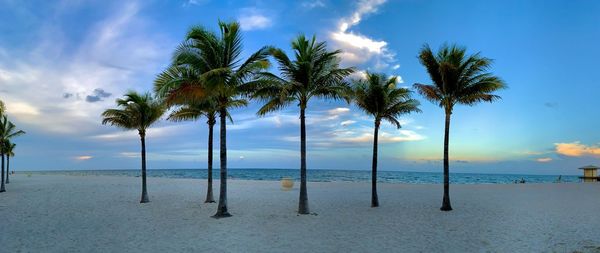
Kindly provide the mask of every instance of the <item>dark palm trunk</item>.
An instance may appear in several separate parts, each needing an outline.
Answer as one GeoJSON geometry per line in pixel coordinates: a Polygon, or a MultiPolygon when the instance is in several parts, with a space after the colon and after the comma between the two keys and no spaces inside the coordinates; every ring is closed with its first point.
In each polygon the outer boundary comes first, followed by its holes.
{"type": "Polygon", "coordinates": [[[1,175],[0,192],[4,192],[6,191],[5,189],[4,172],[4,154],[1,154],[2,158],[1,159],[1,167],[2,165],[1,171],[1,175]]]}
{"type": "Polygon", "coordinates": [[[9,167],[10,161],[10,155],[6,155],[7,162],[6,167],[6,184],[9,184],[10,166],[9,167]]]}
{"type": "Polygon", "coordinates": [[[212,217],[219,218],[229,217],[232,215],[228,212],[227,203],[227,162],[226,139],[226,122],[227,112],[225,108],[221,108],[219,113],[220,121],[220,194],[218,204],[217,213],[212,217]]]}
{"type": "Polygon", "coordinates": [[[146,159],[145,138],[145,130],[139,130],[139,132],[141,140],[141,148],[142,168],[142,192],[141,199],[140,203],[145,203],[149,202],[149,200],[147,192],[147,187],[146,176],[147,178],[146,169],[146,159]]]}
{"type": "Polygon", "coordinates": [[[307,193],[307,177],[306,175],[307,171],[306,160],[306,138],[305,115],[305,109],[302,105],[300,109],[301,131],[301,159],[300,178],[301,182],[300,183],[300,188],[299,205],[298,214],[309,214],[308,198],[307,193]]]}
{"type": "Polygon", "coordinates": [[[377,173],[378,141],[378,132],[380,125],[380,121],[376,119],[375,122],[374,136],[373,147],[372,170],[372,190],[371,203],[371,207],[378,207],[379,205],[378,197],[377,192],[377,173]]]}
{"type": "Polygon", "coordinates": [[[205,203],[214,203],[215,201],[213,195],[213,185],[212,187],[213,181],[213,130],[215,122],[214,116],[210,117],[209,115],[209,119],[208,123],[209,127],[208,146],[208,163],[207,174],[208,172],[207,178],[208,184],[207,189],[207,193],[205,203]]]}
{"type": "Polygon", "coordinates": [[[444,191],[442,207],[441,206],[440,210],[445,211],[451,211],[452,209],[450,202],[449,191],[449,187],[450,183],[449,180],[449,157],[448,153],[449,147],[449,132],[450,124],[451,112],[446,112],[445,125],[444,148],[444,163],[443,161],[444,169],[444,191]]]}

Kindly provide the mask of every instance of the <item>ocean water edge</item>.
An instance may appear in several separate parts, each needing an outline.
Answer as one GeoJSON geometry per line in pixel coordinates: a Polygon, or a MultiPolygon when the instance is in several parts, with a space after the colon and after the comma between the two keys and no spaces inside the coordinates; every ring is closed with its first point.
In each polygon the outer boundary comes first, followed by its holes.
{"type": "MultiPolygon", "coordinates": [[[[511,184],[520,182],[522,179],[526,183],[580,182],[580,180],[577,176],[569,175],[562,175],[559,182],[559,175],[537,175],[503,174],[463,173],[450,173],[450,180],[452,184],[511,184]]],[[[309,169],[307,172],[308,182],[370,182],[371,178],[371,172],[364,170],[337,170],[309,169]]],[[[387,183],[432,184],[441,184],[443,181],[443,174],[434,172],[379,171],[378,172],[378,182],[387,183]]],[[[285,177],[289,177],[298,182],[300,176],[298,169],[228,169],[228,179],[255,180],[278,181],[285,177]]],[[[92,175],[101,176],[121,176],[138,177],[142,174],[140,170],[56,170],[54,171],[29,171],[20,173],[28,173],[48,175],[71,175],[88,176],[92,175]]],[[[152,169],[147,171],[149,177],[179,178],[206,179],[208,174],[206,169],[152,169]]],[[[213,169],[213,179],[219,179],[219,169],[213,169]]]]}

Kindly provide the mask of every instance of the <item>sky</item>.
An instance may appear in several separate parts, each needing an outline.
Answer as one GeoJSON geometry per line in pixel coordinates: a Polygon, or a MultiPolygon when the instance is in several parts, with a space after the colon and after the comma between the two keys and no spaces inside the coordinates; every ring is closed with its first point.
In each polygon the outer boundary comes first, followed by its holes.
{"type": "MultiPolygon", "coordinates": [[[[600,86],[593,74],[600,65],[600,1],[442,0],[370,0],[348,1],[318,0],[281,1],[150,0],[146,1],[36,1],[0,0],[0,99],[6,103],[8,117],[28,134],[17,138],[16,156],[10,161],[14,169],[25,170],[138,169],[140,164],[138,133],[101,125],[101,111],[114,106],[114,101],[128,90],[151,91],[154,77],[169,65],[172,53],[191,26],[200,25],[216,31],[218,20],[240,22],[243,31],[244,57],[268,44],[290,52],[290,43],[298,34],[315,35],[319,41],[326,41],[329,48],[342,50],[342,65],[358,68],[357,79],[363,71],[379,72],[400,77],[399,87],[411,87],[415,83],[432,83],[417,57],[419,49],[426,43],[435,50],[445,43],[464,45],[470,53],[479,53],[495,60],[491,71],[505,81],[509,88],[498,93],[503,99],[495,103],[456,107],[452,117],[450,140],[451,172],[547,174],[580,174],[577,168],[590,164],[600,165],[600,118],[597,108],[600,86]]],[[[307,108],[308,169],[371,169],[373,119],[352,105],[342,101],[313,100],[307,108]]],[[[299,109],[295,105],[264,117],[255,116],[261,102],[251,102],[248,107],[232,111],[234,123],[228,126],[228,162],[230,168],[299,168],[299,109]]],[[[401,116],[402,129],[384,123],[380,132],[379,170],[442,171],[444,111],[415,93],[414,97],[420,101],[422,113],[401,116]]],[[[206,168],[207,134],[206,119],[193,122],[175,123],[162,120],[147,132],[148,165],[150,169],[181,168],[206,168]]],[[[218,157],[218,138],[215,139],[215,162],[218,157]]]]}

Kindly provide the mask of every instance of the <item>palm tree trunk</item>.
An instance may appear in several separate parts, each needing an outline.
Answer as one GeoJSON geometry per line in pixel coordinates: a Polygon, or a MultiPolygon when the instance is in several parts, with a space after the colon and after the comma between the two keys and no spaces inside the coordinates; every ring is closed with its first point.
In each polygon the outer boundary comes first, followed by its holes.
{"type": "Polygon", "coordinates": [[[226,137],[226,122],[227,112],[225,108],[221,108],[219,113],[220,121],[220,194],[218,203],[217,212],[213,217],[218,218],[230,217],[232,215],[228,212],[227,203],[227,160],[226,137]]]}
{"type": "Polygon", "coordinates": [[[208,163],[207,174],[208,172],[207,178],[208,184],[207,189],[207,193],[205,203],[214,203],[215,201],[213,195],[213,174],[212,176],[213,170],[213,130],[215,122],[214,123],[214,118],[210,118],[212,119],[209,119],[209,126],[208,147],[208,163]]]}
{"type": "Polygon", "coordinates": [[[7,161],[6,168],[6,184],[9,184],[10,166],[9,167],[10,163],[10,155],[7,155],[6,157],[7,161]]]}
{"type": "Polygon", "coordinates": [[[4,172],[4,154],[0,154],[2,156],[1,161],[1,176],[0,174],[1,179],[0,188],[0,192],[4,192],[6,191],[5,189],[4,172]]]}
{"type": "Polygon", "coordinates": [[[450,186],[449,177],[449,157],[448,153],[449,147],[449,132],[450,124],[451,112],[446,112],[445,125],[444,148],[444,159],[443,163],[444,169],[444,191],[442,207],[441,206],[440,210],[445,211],[451,211],[452,209],[450,202],[449,191],[449,184],[450,186]]]}
{"type": "Polygon", "coordinates": [[[140,203],[145,203],[149,202],[149,200],[147,192],[147,184],[146,179],[147,175],[146,170],[146,159],[145,138],[145,130],[139,130],[139,132],[141,140],[141,149],[142,167],[141,172],[142,170],[142,192],[141,199],[140,203]]]}
{"type": "Polygon", "coordinates": [[[306,138],[305,115],[305,109],[302,105],[300,110],[301,132],[301,159],[300,178],[301,182],[300,183],[300,188],[299,205],[298,214],[309,214],[308,198],[307,193],[307,177],[306,175],[307,171],[306,160],[306,138]]]}
{"type": "Polygon", "coordinates": [[[372,169],[372,190],[371,203],[371,207],[378,207],[379,205],[377,190],[377,170],[378,148],[378,132],[380,125],[380,121],[376,119],[375,122],[374,135],[373,148],[372,169]]]}

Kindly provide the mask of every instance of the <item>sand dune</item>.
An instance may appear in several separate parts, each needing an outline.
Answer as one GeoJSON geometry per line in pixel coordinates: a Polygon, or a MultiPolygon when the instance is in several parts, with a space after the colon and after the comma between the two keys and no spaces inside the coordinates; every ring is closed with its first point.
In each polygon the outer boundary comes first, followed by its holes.
{"type": "Polygon", "coordinates": [[[279,182],[230,180],[229,205],[233,217],[219,220],[210,218],[216,209],[216,204],[204,204],[205,180],[149,178],[150,204],[138,204],[140,178],[96,176],[34,176],[15,175],[8,186],[8,192],[0,194],[0,252],[351,252],[600,252],[600,184],[456,185],[451,188],[454,211],[445,213],[438,211],[442,187],[437,185],[380,184],[380,208],[370,208],[370,188],[368,183],[309,183],[309,199],[314,215],[296,216],[298,190],[280,191],[279,182]]]}

